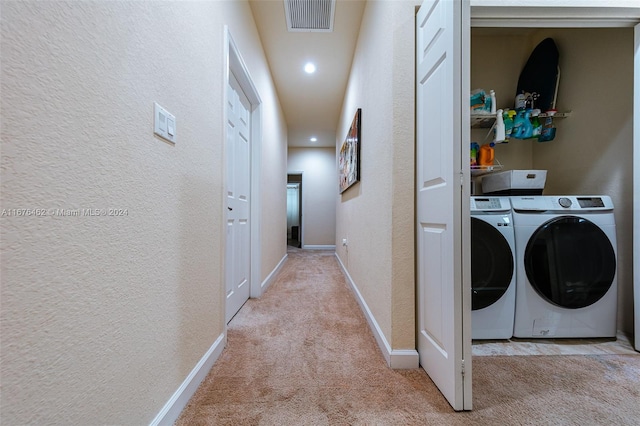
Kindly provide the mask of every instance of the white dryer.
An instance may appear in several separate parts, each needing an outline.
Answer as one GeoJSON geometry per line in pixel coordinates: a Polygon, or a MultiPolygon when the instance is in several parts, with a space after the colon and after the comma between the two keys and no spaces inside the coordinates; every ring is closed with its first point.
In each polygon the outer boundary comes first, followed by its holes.
{"type": "Polygon", "coordinates": [[[477,196],[471,198],[471,276],[472,298],[472,339],[508,339],[512,337],[514,320],[516,287],[514,266],[515,256],[514,230],[512,224],[511,205],[508,197],[497,197],[477,196]]]}
{"type": "Polygon", "coordinates": [[[615,221],[611,199],[607,196],[515,196],[511,198],[516,244],[516,275],[517,283],[514,337],[529,338],[541,338],[614,337],[616,333],[617,309],[617,282],[616,265],[617,253],[615,221]]]}

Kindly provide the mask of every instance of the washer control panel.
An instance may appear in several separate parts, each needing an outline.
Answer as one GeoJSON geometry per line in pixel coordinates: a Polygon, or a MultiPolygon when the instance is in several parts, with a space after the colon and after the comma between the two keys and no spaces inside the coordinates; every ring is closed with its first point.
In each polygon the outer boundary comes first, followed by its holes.
{"type": "Polygon", "coordinates": [[[488,197],[476,196],[471,198],[471,204],[470,202],[471,211],[497,212],[504,211],[508,211],[512,208],[508,197],[488,197]]]}
{"type": "Polygon", "coordinates": [[[475,201],[476,207],[483,210],[490,209],[501,209],[502,207],[501,203],[499,198],[476,198],[475,201]]]}

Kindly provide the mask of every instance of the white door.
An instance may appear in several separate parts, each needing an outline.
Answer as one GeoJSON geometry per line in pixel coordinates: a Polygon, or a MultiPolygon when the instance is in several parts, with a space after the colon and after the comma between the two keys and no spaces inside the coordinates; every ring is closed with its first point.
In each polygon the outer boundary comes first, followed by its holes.
{"type": "Polygon", "coordinates": [[[249,224],[250,202],[250,104],[233,73],[230,73],[227,91],[227,142],[226,151],[227,159],[226,163],[227,177],[227,222],[225,272],[226,290],[226,321],[229,322],[247,300],[250,294],[250,228],[249,224]]]}
{"type": "Polygon", "coordinates": [[[420,363],[455,410],[468,410],[472,408],[471,400],[470,255],[469,178],[468,150],[469,142],[469,44],[470,30],[468,1],[425,0],[418,11],[416,27],[416,108],[417,132],[416,136],[417,246],[418,347],[420,363]],[[463,155],[462,144],[467,146],[466,156],[463,155]]]}

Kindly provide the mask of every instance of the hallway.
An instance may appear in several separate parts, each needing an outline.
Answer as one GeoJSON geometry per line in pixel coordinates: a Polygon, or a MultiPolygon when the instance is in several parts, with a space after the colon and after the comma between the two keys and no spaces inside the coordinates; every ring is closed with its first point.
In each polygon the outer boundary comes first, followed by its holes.
{"type": "MultiPolygon", "coordinates": [[[[182,423],[304,423],[330,424],[444,422],[461,419],[526,418],[536,408],[540,420],[577,416],[564,410],[582,382],[592,385],[574,405],[607,413],[597,419],[622,424],[615,411],[640,416],[639,408],[619,408],[629,399],[640,400],[637,369],[630,369],[627,356],[549,357],[569,364],[532,384],[521,380],[534,365],[547,370],[551,361],[532,362],[532,357],[479,357],[473,361],[474,413],[454,414],[421,369],[390,371],[385,360],[416,360],[415,173],[416,1],[338,1],[332,34],[285,33],[284,1],[23,1],[2,1],[0,104],[2,150],[0,240],[1,425],[170,425],[184,411],[182,423]],[[251,288],[259,300],[249,300],[228,329],[226,316],[228,185],[234,175],[228,166],[229,74],[237,70],[254,95],[256,166],[250,173],[252,189],[251,288]],[[304,172],[306,194],[332,193],[316,204],[306,202],[299,234],[306,249],[333,248],[371,313],[365,320],[331,252],[295,252],[286,257],[286,175],[304,172]],[[336,147],[343,142],[358,108],[362,114],[361,182],[338,196],[336,147]],[[302,47],[300,54],[323,53],[315,74],[307,74],[289,44],[280,42],[279,33],[302,47]],[[341,49],[312,48],[311,39],[331,41],[341,49]],[[335,95],[335,104],[324,110],[315,110],[324,95],[335,95]],[[633,372],[625,385],[613,386],[611,376],[633,372]],[[344,66],[343,80],[335,78],[332,63],[344,66]],[[322,78],[331,83],[313,96],[312,91],[322,78]],[[201,390],[185,412],[185,405],[201,382],[201,390]],[[277,61],[289,77],[276,78],[277,61]],[[339,26],[347,29],[351,42],[339,33],[339,26]],[[492,374],[510,385],[503,390],[492,374]],[[156,112],[156,104],[176,120],[156,112]],[[329,125],[320,125],[318,118],[331,118],[329,125]],[[284,59],[276,61],[267,45],[284,59]]],[[[555,193],[576,193],[612,191],[620,217],[619,315],[623,331],[633,330],[633,231],[633,168],[632,143],[639,146],[629,89],[633,77],[631,55],[607,55],[632,47],[633,26],[640,22],[640,9],[614,11],[627,28],[611,29],[610,37],[572,37],[566,46],[599,45],[572,67],[581,79],[562,79],[580,87],[600,87],[615,68],[617,90],[596,99],[616,99],[608,108],[615,116],[595,139],[592,114],[578,111],[563,125],[586,130],[563,148],[576,165],[591,173],[589,180],[565,165],[557,166],[570,176],[555,193]],[[607,140],[616,142],[594,157],[589,149],[577,149],[582,139],[607,140]],[[606,53],[601,76],[593,73],[591,57],[606,53]]],[[[498,155],[511,170],[533,168],[532,154],[517,162],[498,155]]],[[[568,108],[589,104],[582,89],[568,108]]],[[[561,157],[548,150],[549,162],[561,157]]]]}
{"type": "Polygon", "coordinates": [[[277,278],[261,299],[250,299],[229,324],[226,348],[177,421],[176,425],[302,425],[407,425],[444,424],[448,425],[521,424],[585,424],[596,419],[602,424],[631,424],[640,414],[637,401],[640,396],[638,355],[560,356],[474,356],[474,412],[455,413],[422,369],[394,370],[388,368],[360,309],[331,251],[302,250],[290,247],[287,261],[277,278]],[[567,404],[584,409],[566,410],[567,404]],[[556,372],[541,375],[539,370],[556,372]]]}
{"type": "Polygon", "coordinates": [[[250,299],[229,323],[227,347],[178,420],[177,425],[206,424],[404,424],[416,421],[407,405],[435,413],[453,412],[422,370],[392,370],[387,367],[357,303],[349,289],[332,251],[309,251],[289,247],[288,260],[277,278],[261,299],[250,299]]]}

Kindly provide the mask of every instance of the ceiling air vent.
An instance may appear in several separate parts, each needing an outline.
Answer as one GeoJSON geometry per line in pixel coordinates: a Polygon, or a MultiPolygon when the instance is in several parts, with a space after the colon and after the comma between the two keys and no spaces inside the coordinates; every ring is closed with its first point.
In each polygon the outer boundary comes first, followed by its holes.
{"type": "Polygon", "coordinates": [[[289,32],[332,32],[334,19],[335,7],[335,0],[284,0],[285,11],[287,26],[289,32]]]}

